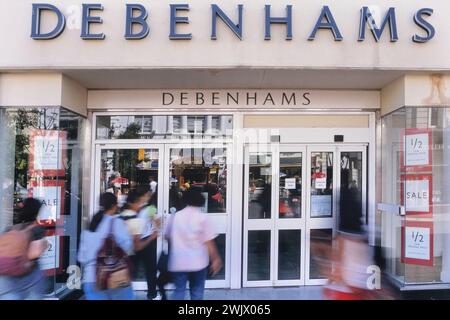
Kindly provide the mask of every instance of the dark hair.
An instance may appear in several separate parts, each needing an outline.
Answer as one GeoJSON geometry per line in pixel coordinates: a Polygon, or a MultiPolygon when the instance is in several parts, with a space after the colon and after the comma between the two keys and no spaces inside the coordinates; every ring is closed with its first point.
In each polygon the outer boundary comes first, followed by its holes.
{"type": "Polygon", "coordinates": [[[23,205],[21,215],[21,222],[26,223],[35,221],[37,217],[42,206],[42,202],[37,199],[33,198],[28,198],[23,201],[23,205]]]}
{"type": "Polygon", "coordinates": [[[128,193],[126,201],[127,204],[132,204],[137,202],[144,194],[140,194],[135,188],[128,193]]]}
{"type": "Polygon", "coordinates": [[[95,214],[91,222],[89,227],[89,231],[94,232],[95,232],[98,226],[102,220],[105,212],[108,211],[118,204],[117,197],[112,193],[103,193],[100,197],[100,204],[101,208],[100,211],[95,214]]]}
{"type": "Polygon", "coordinates": [[[148,184],[145,184],[137,186],[136,191],[140,196],[142,196],[150,192],[151,190],[149,185],[148,184]]]}
{"type": "Polygon", "coordinates": [[[185,205],[190,206],[199,207],[203,207],[205,203],[205,198],[200,191],[196,188],[190,188],[190,189],[186,191],[183,193],[183,197],[182,199],[185,205]]]}

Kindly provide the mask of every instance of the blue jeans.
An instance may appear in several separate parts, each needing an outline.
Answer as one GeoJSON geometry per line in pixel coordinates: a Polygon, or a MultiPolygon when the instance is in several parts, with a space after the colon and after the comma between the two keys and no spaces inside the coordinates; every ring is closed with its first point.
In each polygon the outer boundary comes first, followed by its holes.
{"type": "Polygon", "coordinates": [[[203,300],[204,294],[205,283],[207,275],[207,268],[196,272],[172,272],[172,279],[175,285],[175,289],[172,296],[172,300],[185,300],[186,285],[189,280],[190,296],[191,300],[203,300]]]}
{"type": "Polygon", "coordinates": [[[45,289],[46,281],[43,272],[36,267],[33,271],[26,275],[22,276],[13,277],[9,276],[0,276],[0,300],[42,300],[45,289]]]}
{"type": "Polygon", "coordinates": [[[133,290],[131,286],[120,288],[104,290],[102,291],[97,289],[95,283],[83,283],[83,289],[85,294],[86,300],[133,300],[135,299],[133,290]]]}

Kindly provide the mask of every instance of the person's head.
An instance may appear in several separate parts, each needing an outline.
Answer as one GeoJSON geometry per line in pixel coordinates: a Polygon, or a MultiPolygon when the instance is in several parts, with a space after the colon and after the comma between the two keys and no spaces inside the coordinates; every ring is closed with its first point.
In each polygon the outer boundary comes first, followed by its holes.
{"type": "Polygon", "coordinates": [[[155,181],[155,178],[153,176],[149,176],[148,181],[151,182],[155,181]]]}
{"type": "Polygon", "coordinates": [[[203,207],[205,204],[205,198],[202,194],[199,189],[195,188],[190,188],[190,189],[184,192],[183,195],[183,203],[188,206],[199,207],[203,207]]]}
{"type": "Polygon", "coordinates": [[[42,202],[37,199],[33,198],[28,198],[24,200],[22,208],[22,212],[21,221],[25,223],[31,222],[35,222],[37,219],[39,213],[42,206],[42,202]]]}
{"type": "Polygon", "coordinates": [[[144,202],[148,203],[152,196],[152,193],[149,185],[147,184],[143,184],[145,185],[140,185],[136,188],[136,192],[143,197],[144,197],[144,202]]]}
{"type": "Polygon", "coordinates": [[[92,219],[90,224],[89,227],[89,231],[94,232],[96,231],[105,214],[113,215],[117,212],[118,208],[118,201],[116,196],[112,193],[106,192],[108,193],[103,193],[100,197],[100,204],[101,208],[99,212],[96,213],[92,219]]]}
{"type": "Polygon", "coordinates": [[[116,196],[112,193],[107,192],[107,193],[102,194],[100,197],[100,205],[104,213],[113,214],[117,212],[118,206],[118,201],[116,196]]]}
{"type": "Polygon", "coordinates": [[[146,196],[139,193],[135,190],[133,189],[128,193],[126,203],[126,209],[128,209],[137,212],[146,204],[146,196]]]}

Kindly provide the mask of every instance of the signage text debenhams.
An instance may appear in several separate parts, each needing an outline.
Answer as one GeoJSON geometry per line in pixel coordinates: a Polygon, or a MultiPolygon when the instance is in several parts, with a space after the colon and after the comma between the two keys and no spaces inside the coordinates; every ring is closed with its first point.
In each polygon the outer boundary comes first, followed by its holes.
{"type": "Polygon", "coordinates": [[[236,92],[230,91],[224,92],[206,91],[204,92],[198,91],[196,92],[162,92],[161,98],[163,106],[179,105],[180,106],[200,106],[204,105],[219,106],[266,106],[270,107],[279,106],[307,106],[311,105],[311,92],[307,91],[299,91],[265,92],[261,91],[247,92],[236,92]]]}
{"type": "MultiPolygon", "coordinates": [[[[32,7],[32,15],[31,38],[37,40],[50,40],[58,37],[64,32],[66,24],[66,17],[61,9],[54,5],[46,3],[34,3],[32,7]],[[53,15],[57,18],[55,23],[49,30],[43,31],[41,27],[44,12],[53,15]]],[[[385,30],[389,28],[391,43],[399,40],[397,25],[397,14],[395,6],[387,8],[381,20],[377,23],[374,18],[373,14],[368,6],[363,6],[360,11],[360,20],[355,22],[358,31],[358,41],[365,41],[368,28],[376,42],[380,40],[385,30]]],[[[151,26],[149,15],[150,9],[141,4],[124,4],[124,38],[128,40],[140,40],[148,37],[151,26]]],[[[211,32],[210,36],[211,40],[217,40],[217,26],[219,18],[239,40],[245,40],[245,32],[252,31],[244,23],[243,19],[244,5],[240,4],[236,6],[236,12],[226,12],[216,4],[210,4],[211,32]]],[[[92,33],[92,25],[101,25],[103,21],[101,12],[105,9],[101,3],[82,3],[81,40],[104,40],[107,36],[105,32],[92,33]]],[[[286,28],[285,40],[290,40],[294,39],[293,20],[293,5],[287,5],[283,16],[275,16],[271,10],[271,5],[267,4],[264,8],[264,14],[261,18],[261,22],[264,28],[264,40],[271,40],[271,26],[275,24],[282,25],[286,28]]],[[[182,24],[190,24],[189,14],[190,4],[168,4],[169,20],[169,40],[190,40],[194,37],[192,33],[180,33],[178,26],[182,24]]],[[[311,27],[311,32],[308,37],[308,41],[314,41],[319,30],[325,30],[331,32],[335,41],[344,41],[344,36],[339,27],[338,19],[333,15],[332,10],[329,6],[321,6],[315,25],[311,27]]],[[[431,20],[434,10],[430,8],[422,8],[417,10],[411,20],[417,27],[417,33],[409,35],[414,42],[423,43],[430,41],[435,37],[436,31],[431,20]]],[[[281,9],[277,5],[277,10],[281,9]]]]}

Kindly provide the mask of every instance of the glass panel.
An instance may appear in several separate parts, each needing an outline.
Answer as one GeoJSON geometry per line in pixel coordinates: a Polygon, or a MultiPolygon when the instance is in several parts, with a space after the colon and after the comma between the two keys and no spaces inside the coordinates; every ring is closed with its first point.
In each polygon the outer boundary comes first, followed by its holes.
{"type": "Polygon", "coordinates": [[[103,149],[101,152],[101,166],[100,189],[100,193],[109,192],[114,193],[118,197],[120,206],[124,204],[129,191],[141,184],[150,184],[152,190],[156,190],[158,181],[159,157],[159,153],[158,149],[103,149]]]}
{"type": "Polygon", "coordinates": [[[302,196],[302,153],[292,152],[288,152],[286,153],[280,153],[280,174],[279,197],[279,218],[301,218],[302,196]]]}
{"type": "Polygon", "coordinates": [[[311,218],[330,217],[332,216],[333,196],[333,152],[311,152],[311,207],[310,214],[311,218]]]}
{"type": "Polygon", "coordinates": [[[190,188],[198,188],[204,195],[207,200],[203,209],[204,213],[226,213],[227,185],[227,157],[225,148],[194,148],[178,149],[170,149],[170,184],[169,201],[170,208],[174,207],[178,210],[184,206],[180,203],[181,196],[184,191],[190,188]]]}
{"type": "Polygon", "coordinates": [[[233,121],[232,116],[213,116],[209,115],[193,116],[184,115],[170,116],[138,115],[128,116],[119,115],[115,116],[97,116],[96,120],[97,124],[96,133],[96,138],[101,140],[118,139],[179,139],[206,138],[215,139],[228,137],[232,137],[233,121]]]}
{"type": "Polygon", "coordinates": [[[247,279],[250,281],[266,280],[270,280],[270,269],[271,247],[271,230],[265,230],[261,231],[248,231],[248,262],[247,279]]]}
{"type": "MultiPolygon", "coordinates": [[[[109,192],[114,193],[118,197],[120,206],[125,204],[127,195],[131,189],[136,188],[138,185],[149,184],[153,192],[157,195],[158,185],[159,153],[158,149],[105,149],[101,151],[101,166],[100,193],[109,192]]],[[[142,262],[135,268],[134,280],[141,281],[146,280],[144,266],[142,262]]],[[[155,262],[157,258],[156,245],[155,241],[149,245],[150,254],[153,258],[155,262]]]]}
{"type": "Polygon", "coordinates": [[[251,153],[249,157],[249,186],[248,190],[249,194],[248,206],[248,213],[249,219],[271,219],[271,209],[272,189],[271,185],[272,179],[272,157],[271,153],[251,153]]]}
{"type": "Polygon", "coordinates": [[[40,259],[39,264],[46,277],[45,293],[49,296],[60,296],[67,292],[68,266],[77,264],[77,249],[82,202],[81,186],[82,168],[84,119],[80,116],[61,108],[9,108],[0,110],[0,164],[0,184],[0,231],[20,222],[34,222],[35,218],[31,220],[22,215],[23,200],[31,196],[41,201],[42,207],[37,217],[45,238],[48,242],[48,247],[40,259]]]}
{"type": "Polygon", "coordinates": [[[311,229],[310,232],[310,279],[327,279],[331,271],[331,267],[332,233],[332,229],[311,229]]]}
{"type": "Polygon", "coordinates": [[[301,278],[300,272],[301,268],[301,230],[280,230],[279,233],[278,256],[278,280],[293,280],[301,278]]]}
{"type": "Polygon", "coordinates": [[[215,242],[220,256],[222,260],[223,266],[219,272],[214,276],[210,276],[212,275],[208,274],[208,280],[224,280],[225,278],[225,274],[226,270],[225,265],[226,267],[226,234],[220,234],[215,238],[215,242]]]}
{"type": "Polygon", "coordinates": [[[362,196],[362,173],[363,168],[362,157],[362,152],[341,152],[341,170],[340,174],[341,178],[340,197],[340,205],[339,230],[346,232],[362,232],[362,227],[365,222],[365,217],[363,217],[362,196]]]}

